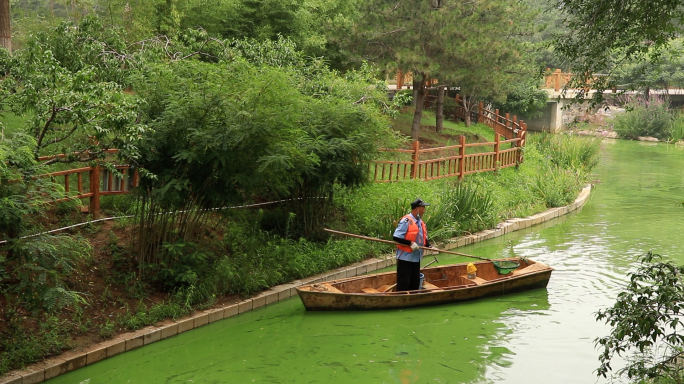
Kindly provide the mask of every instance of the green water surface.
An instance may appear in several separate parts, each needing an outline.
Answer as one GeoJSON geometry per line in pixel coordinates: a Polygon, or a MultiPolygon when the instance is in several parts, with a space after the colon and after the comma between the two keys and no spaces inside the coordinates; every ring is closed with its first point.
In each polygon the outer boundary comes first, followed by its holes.
{"type": "MultiPolygon", "coordinates": [[[[673,146],[641,144],[637,142],[606,141],[597,174],[598,181],[589,201],[581,211],[528,229],[464,248],[458,251],[493,258],[523,255],[555,267],[548,288],[467,303],[401,310],[319,313],[306,311],[297,297],[197,329],[106,360],[51,380],[49,384],[68,383],[493,383],[603,383],[592,372],[599,366],[593,340],[608,333],[608,327],[595,321],[595,312],[611,305],[626,275],[642,253],[651,250],[684,264],[684,206],[684,151],[673,146]]],[[[459,262],[467,259],[440,255],[440,264],[459,262]]]]}

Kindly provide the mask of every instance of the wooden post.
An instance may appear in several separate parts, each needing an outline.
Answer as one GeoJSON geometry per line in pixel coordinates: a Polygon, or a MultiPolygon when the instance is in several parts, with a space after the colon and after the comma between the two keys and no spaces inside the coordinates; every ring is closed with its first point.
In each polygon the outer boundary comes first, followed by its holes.
{"type": "Polygon", "coordinates": [[[90,212],[94,218],[99,218],[100,202],[100,169],[99,165],[94,165],[91,169],[89,173],[90,181],[90,192],[93,194],[90,198],[90,212]]]}
{"type": "Polygon", "coordinates": [[[500,128],[499,115],[499,109],[495,109],[495,114],[494,118],[495,122],[494,127],[495,132],[503,133],[505,131],[500,128]]]}
{"type": "Polygon", "coordinates": [[[561,69],[556,69],[553,75],[554,77],[554,89],[557,93],[560,89],[561,85],[561,69]]]}
{"type": "Polygon", "coordinates": [[[82,174],[80,171],[77,175],[77,189],[79,194],[82,194],[83,192],[82,178],[82,174]]]}
{"type": "Polygon", "coordinates": [[[65,185],[65,192],[69,192],[70,190],[69,181],[69,177],[70,175],[66,174],[68,175],[64,175],[65,185]]]}
{"type": "Polygon", "coordinates": [[[494,148],[495,156],[495,162],[494,166],[495,168],[495,172],[498,171],[500,159],[500,136],[499,134],[495,132],[495,144],[494,148]]]}
{"type": "Polygon", "coordinates": [[[464,176],[465,164],[465,136],[461,134],[459,141],[460,141],[459,156],[460,154],[459,167],[459,172],[458,177],[460,181],[464,176]]]}
{"type": "Polygon", "coordinates": [[[411,170],[411,179],[415,179],[417,174],[419,163],[419,152],[420,146],[419,141],[414,141],[413,146],[413,164],[411,170]]]}
{"type": "Polygon", "coordinates": [[[403,73],[401,69],[400,68],[397,72],[396,79],[396,90],[401,90],[403,87],[404,74],[403,73]]]}
{"type": "Polygon", "coordinates": [[[517,123],[517,117],[515,114],[512,119],[512,129],[515,130],[517,125],[518,132],[520,129],[519,123],[518,125],[517,123]]]}
{"type": "Polygon", "coordinates": [[[525,145],[526,137],[527,125],[521,119],[520,124],[521,129],[518,132],[519,138],[521,139],[519,143],[520,150],[519,148],[518,152],[518,163],[522,163],[524,159],[523,152],[525,145]]]}
{"type": "Polygon", "coordinates": [[[484,121],[484,116],[483,114],[484,106],[483,102],[479,102],[478,109],[478,123],[483,123],[484,121]]]}

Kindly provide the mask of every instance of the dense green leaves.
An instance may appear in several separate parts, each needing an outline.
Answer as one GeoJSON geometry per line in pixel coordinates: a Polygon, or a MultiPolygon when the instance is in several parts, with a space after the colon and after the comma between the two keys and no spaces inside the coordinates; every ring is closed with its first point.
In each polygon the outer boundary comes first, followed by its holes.
{"type": "MultiPolygon", "coordinates": [[[[144,142],[140,163],[157,177],[143,180],[143,186],[154,188],[173,207],[193,196],[201,200],[204,205],[215,207],[227,203],[242,203],[256,195],[266,198],[291,197],[305,199],[322,196],[331,197],[334,184],[357,185],[366,181],[367,169],[363,164],[375,155],[375,149],[388,132],[388,124],[381,110],[384,94],[374,88],[369,72],[354,72],[342,77],[316,62],[300,67],[255,66],[239,59],[229,64],[211,64],[194,61],[150,66],[139,75],[136,86],[139,98],[146,100],[142,112],[143,120],[154,132],[144,142]]],[[[263,56],[250,54],[253,61],[261,61],[263,56]]]]}
{"type": "Polygon", "coordinates": [[[63,189],[45,178],[33,178],[41,170],[33,156],[34,143],[31,138],[17,134],[13,139],[0,139],[0,293],[9,294],[11,304],[30,310],[43,309],[53,311],[67,305],[82,303],[84,298],[66,286],[65,280],[73,270],[76,262],[88,254],[89,246],[82,241],[66,236],[43,236],[21,239],[29,225],[29,218],[44,215],[48,203],[65,196],[63,189]]]}
{"type": "Polygon", "coordinates": [[[30,116],[26,131],[35,139],[36,145],[34,151],[36,155],[63,153],[75,154],[63,161],[91,160],[102,156],[104,149],[119,148],[126,157],[137,158],[136,144],[145,130],[144,126],[136,123],[136,106],[133,100],[124,93],[121,83],[124,75],[119,66],[125,64],[105,51],[123,43],[114,37],[110,46],[101,26],[94,19],[86,19],[78,27],[66,22],[53,30],[42,33],[29,41],[24,49],[16,52],[14,56],[5,56],[0,65],[6,77],[0,86],[0,90],[5,96],[5,103],[14,114],[30,116]]]}
{"type": "MultiPolygon", "coordinates": [[[[594,78],[593,74],[610,70],[626,59],[639,59],[647,55],[655,57],[661,54],[662,50],[671,39],[679,35],[684,17],[684,9],[680,0],[658,0],[652,1],[630,0],[612,0],[608,1],[588,0],[558,0],[558,6],[566,15],[565,21],[571,32],[557,36],[557,50],[570,59],[572,70],[576,74],[570,87],[581,86],[592,80],[593,88],[600,90],[610,88],[615,84],[611,78],[607,77],[594,78]]],[[[597,92],[594,97],[601,98],[603,93],[597,92]]]]}
{"type": "Polygon", "coordinates": [[[514,2],[491,0],[473,2],[456,0],[413,2],[376,0],[365,2],[360,6],[361,14],[354,28],[354,38],[350,40],[350,49],[390,71],[400,69],[406,72],[413,72],[414,87],[417,91],[416,107],[412,135],[413,140],[419,139],[420,120],[425,83],[428,78],[439,79],[440,84],[457,86],[469,109],[485,98],[503,101],[514,80],[531,75],[530,69],[532,60],[527,60],[528,49],[521,37],[530,19],[524,14],[527,10],[523,2],[514,2]]]}
{"type": "Polygon", "coordinates": [[[667,261],[660,261],[660,256],[649,252],[640,259],[641,264],[636,270],[628,275],[628,281],[613,307],[597,312],[596,320],[603,321],[611,327],[610,335],[596,339],[596,343],[601,349],[600,361],[601,365],[597,371],[598,375],[606,377],[613,369],[611,362],[617,355],[629,359],[626,366],[615,371],[621,375],[625,375],[631,380],[643,380],[656,377],[678,377],[681,367],[677,362],[684,344],[683,324],[680,319],[684,311],[684,282],[682,278],[684,268],[667,261]]]}

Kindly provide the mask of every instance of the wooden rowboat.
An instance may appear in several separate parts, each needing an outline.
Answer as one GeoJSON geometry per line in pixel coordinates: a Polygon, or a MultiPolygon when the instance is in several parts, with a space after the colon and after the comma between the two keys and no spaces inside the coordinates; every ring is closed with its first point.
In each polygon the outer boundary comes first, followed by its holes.
{"type": "Polygon", "coordinates": [[[422,290],[395,292],[391,291],[396,284],[396,272],[390,272],[367,275],[302,286],[296,289],[306,309],[318,311],[329,310],[360,310],[402,308],[433,305],[465,301],[546,287],[553,269],[547,265],[527,259],[504,259],[502,260],[518,261],[520,265],[509,273],[501,275],[490,260],[473,262],[477,269],[476,276],[469,279],[466,270],[468,263],[463,263],[427,268],[420,271],[426,276],[422,290]]]}

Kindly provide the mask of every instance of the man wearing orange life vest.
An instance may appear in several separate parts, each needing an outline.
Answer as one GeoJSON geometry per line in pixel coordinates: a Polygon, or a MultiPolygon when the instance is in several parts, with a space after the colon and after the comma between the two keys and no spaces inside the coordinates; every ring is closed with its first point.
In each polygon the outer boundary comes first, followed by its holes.
{"type": "Polygon", "coordinates": [[[397,280],[396,291],[415,290],[419,289],[420,279],[420,264],[424,251],[418,247],[422,246],[431,247],[428,240],[427,229],[422,217],[425,211],[425,207],[430,205],[419,199],[415,199],[411,204],[411,212],[403,217],[401,219],[393,235],[393,239],[398,243],[397,248],[397,280]]]}

